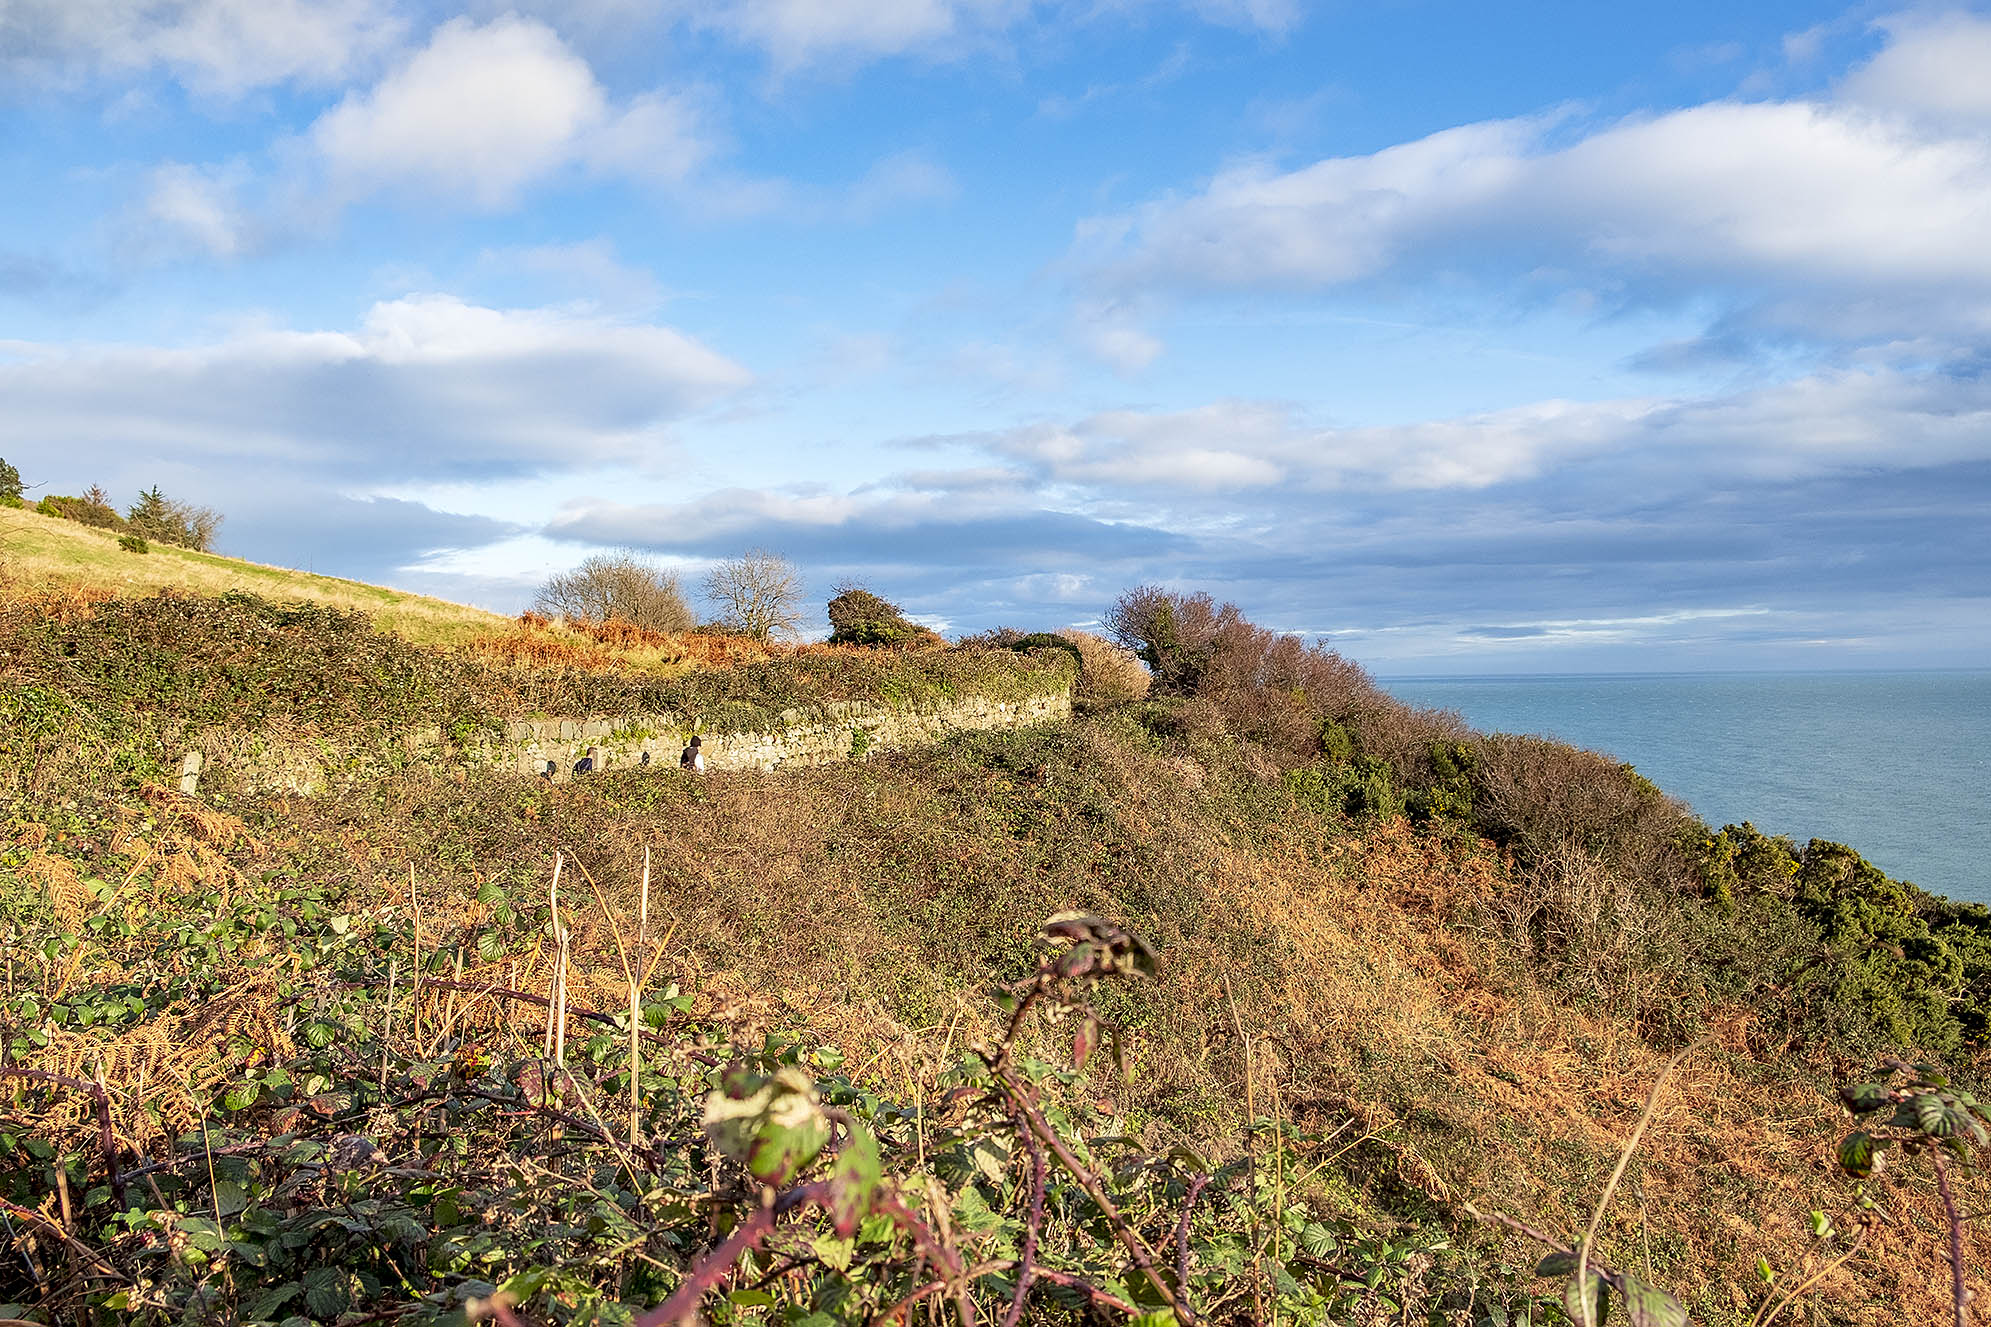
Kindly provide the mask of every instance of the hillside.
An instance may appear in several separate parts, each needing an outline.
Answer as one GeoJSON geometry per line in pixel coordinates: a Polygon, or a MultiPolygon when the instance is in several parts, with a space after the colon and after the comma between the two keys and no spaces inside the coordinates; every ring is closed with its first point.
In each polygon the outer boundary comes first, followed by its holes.
{"type": "Polygon", "coordinates": [[[0,572],[27,586],[63,585],[111,589],[128,595],[170,590],[211,596],[234,590],[282,600],[301,601],[368,613],[379,628],[425,644],[456,644],[505,627],[506,619],[483,610],[377,586],[156,543],[143,555],[122,550],[116,533],[20,508],[0,507],[0,572]]]}
{"type": "MultiPolygon", "coordinates": [[[[1761,1323],[1788,1289],[1790,1320],[1875,1324],[1948,1318],[1943,1217],[1926,1151],[1857,1184],[1832,1164],[1848,1124],[1832,1093],[1891,1054],[1936,1053],[1969,1083],[1984,1071],[1991,918],[1888,880],[1847,848],[1702,827],[1627,768],[1550,743],[1490,736],[1390,703],[1349,663],[1234,623],[1208,652],[1159,659],[1176,694],[825,768],[696,776],[634,768],[560,785],[411,755],[400,737],[416,720],[464,733],[529,708],[583,714],[1026,690],[1071,657],[1026,637],[928,655],[805,654],[663,679],[407,646],[348,615],[231,600],[17,601],[0,610],[0,793],[10,817],[0,896],[11,934],[4,1043],[17,1089],[0,1136],[0,1194],[27,1256],[0,1272],[0,1312],[50,1322],[89,1305],[143,1322],[600,1321],[873,1322],[924,1316],[1042,1322],[1556,1322],[1564,1279],[1533,1274],[1544,1249],[1477,1214],[1500,1214],[1573,1246],[1634,1130],[1641,1132],[1594,1245],[1618,1295],[1645,1283],[1677,1293],[1698,1323],[1761,1323]],[[168,790],[179,751],[280,732],[318,747],[333,778],[312,797],[223,785],[192,799],[168,790]]],[[[1991,1259],[1982,1224],[1965,1225],[1967,1268],[1991,1259]]],[[[1985,1206],[1983,1184],[1952,1169],[1965,1211],[1985,1206]]]]}

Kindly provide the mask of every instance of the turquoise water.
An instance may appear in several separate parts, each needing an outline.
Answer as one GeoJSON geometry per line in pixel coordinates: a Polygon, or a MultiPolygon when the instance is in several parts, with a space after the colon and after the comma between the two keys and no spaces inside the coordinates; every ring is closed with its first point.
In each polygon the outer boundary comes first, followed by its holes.
{"type": "Polygon", "coordinates": [[[1387,691],[1411,704],[1457,710],[1478,729],[1550,736],[1624,759],[1715,827],[1748,819],[1767,832],[1846,842],[1889,874],[1954,898],[1991,904],[1991,671],[1959,672],[1541,676],[1384,679],[1387,691]]]}

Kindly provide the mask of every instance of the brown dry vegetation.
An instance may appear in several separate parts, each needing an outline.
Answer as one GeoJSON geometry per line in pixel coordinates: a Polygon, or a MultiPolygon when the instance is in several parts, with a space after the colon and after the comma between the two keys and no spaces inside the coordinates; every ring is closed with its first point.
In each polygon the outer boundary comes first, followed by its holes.
{"type": "MultiPolygon", "coordinates": [[[[1686,879],[1687,862],[1666,855],[1678,810],[1601,759],[1544,743],[1498,739],[1476,747],[1485,839],[1445,816],[1351,815],[1284,773],[1274,753],[1326,714],[1356,734],[1364,757],[1404,771],[1431,767],[1433,743],[1465,736],[1455,717],[1391,709],[1351,664],[1252,635],[1206,696],[1104,711],[1067,726],[968,736],[934,750],[819,770],[690,778],[673,771],[615,774],[557,787],[503,776],[477,782],[418,765],[345,781],[323,798],[248,797],[223,809],[152,784],[124,792],[99,763],[64,767],[84,806],[46,796],[14,805],[6,899],[26,923],[69,930],[116,921],[52,958],[24,948],[8,986],[52,1001],[119,981],[151,953],[149,928],[171,918],[275,908],[273,890],[420,932],[423,954],[463,985],[551,995],[552,955],[539,929],[498,919],[543,900],[556,852],[602,886],[608,911],[569,873],[562,919],[575,928],[572,1002],[610,1012],[625,1004],[624,946],[693,998],[694,1016],[744,1042],[787,1028],[841,1049],[857,1080],[918,1101],[950,1054],[997,1031],[988,990],[1029,974],[1040,920],[1068,908],[1115,918],[1149,939],[1164,958],[1158,979],[1109,996],[1108,1011],[1131,1030],[1134,1076],[1122,1083],[1101,1057],[1082,1084],[1091,1103],[1157,1151],[1179,1141],[1223,1155],[1237,1152],[1248,1104],[1328,1138],[1289,1182],[1321,1210],[1379,1230],[1444,1227],[1492,1281],[1499,1263],[1528,1266],[1537,1252],[1475,1227],[1465,1204],[1507,1211],[1564,1234],[1580,1228],[1663,1063],[1685,1043],[1704,1038],[1666,1092],[1602,1232],[1604,1255],[1682,1293],[1704,1323],[1742,1321],[1760,1299],[1759,1256],[1788,1276],[1812,1256],[1808,1213],[1844,1210],[1850,1190],[1829,1164],[1844,1123],[1829,1091],[1857,1068],[1803,1033],[1778,991],[1723,989],[1687,958],[1720,930],[1712,912],[1648,886],[1686,879]],[[645,850],[652,866],[651,924],[633,936],[645,850]],[[1278,700],[1297,677],[1317,691],[1304,709],[1278,700]]],[[[141,1152],[194,1122],[198,1101],[251,1061],[293,1050],[292,1012],[273,997],[272,974],[309,984],[297,954],[266,930],[215,960],[212,985],[113,1032],[55,1029],[30,1066],[109,1085],[119,1137],[141,1152]]],[[[1906,1178],[1896,1224],[1805,1302],[1811,1322],[1937,1322],[1948,1302],[1929,1184],[1906,1178]]],[[[738,637],[672,637],[609,625],[587,634],[528,620],[473,646],[509,666],[625,670],[640,656],[672,670],[725,661],[733,649],[769,652],[738,637]]],[[[400,1005],[402,1024],[439,1046],[453,1027],[530,1049],[545,1016],[532,1004],[435,988],[400,1005]]],[[[54,1136],[87,1135],[86,1099],[70,1098],[33,1121],[54,1136]]],[[[65,591],[35,607],[88,619],[93,599],[65,591]]],[[[1991,1266],[1991,1230],[1969,1226],[1971,1267],[1991,1266]]]]}
{"type": "MultiPolygon", "coordinates": [[[[1419,1211],[1457,1221],[1468,1200],[1566,1231],[1578,1229],[1671,1046],[1649,1044],[1632,1018],[1536,984],[1507,937],[1503,897],[1515,891],[1510,864],[1484,840],[1388,821],[1356,835],[1292,802],[1236,819],[1241,771],[1220,755],[1151,742],[1108,718],[1062,733],[976,737],[961,749],[797,774],[716,776],[701,782],[629,774],[554,790],[524,785],[478,789],[418,778],[374,786],[364,816],[351,803],[295,802],[283,809],[281,855],[352,882],[379,908],[404,906],[407,862],[417,862],[424,922],[439,945],[488,923],[478,884],[501,880],[515,896],[543,890],[556,846],[601,881],[618,916],[575,902],[575,1003],[613,1011],[626,997],[610,927],[631,931],[644,846],[653,850],[652,936],[665,939],[660,976],[697,995],[697,1012],[749,1040],[778,1027],[806,1026],[885,1089],[904,1088],[940,1050],[993,1032],[977,974],[1006,980],[1027,963],[1029,931],[1044,914],[1071,906],[1127,919],[1165,954],[1163,978],[1122,1011],[1136,1028],[1137,1087],[1096,1074],[1093,1089],[1163,1146],[1171,1139],[1234,1149],[1246,1079],[1236,1023],[1253,1043],[1253,1090],[1300,1125],[1338,1135],[1351,1149],[1309,1183],[1322,1207],[1387,1225],[1419,1211]]],[[[1755,1305],[1757,1257],[1787,1271],[1808,1256],[1807,1213],[1845,1200],[1828,1164],[1841,1125],[1826,1060],[1772,1056],[1776,1033],[1744,1006],[1714,1002],[1692,1016],[1707,1041],[1668,1091],[1604,1233],[1604,1250],[1627,1266],[1645,1259],[1710,1322],[1755,1305]]],[[[1818,1309],[1829,1322],[1935,1321],[1946,1294],[1928,1193],[1898,1213],[1904,1224],[1838,1274],[1818,1309]]],[[[431,992],[425,1014],[536,1039],[540,1010],[431,992]]],[[[462,980],[547,993],[551,954],[537,946],[494,965],[467,965],[462,980]]],[[[1991,1239],[1977,1228],[1972,1256],[1991,1259],[1991,1239]]]]}

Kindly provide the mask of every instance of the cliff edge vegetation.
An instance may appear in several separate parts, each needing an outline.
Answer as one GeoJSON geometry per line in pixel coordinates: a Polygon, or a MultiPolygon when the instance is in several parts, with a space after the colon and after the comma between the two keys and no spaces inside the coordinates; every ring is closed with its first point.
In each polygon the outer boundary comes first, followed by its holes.
{"type": "Polygon", "coordinates": [[[1404,708],[1333,652],[1261,629],[1202,597],[1136,591],[1113,624],[1153,676],[1153,692],[1111,687],[1073,719],[817,769],[714,775],[628,769],[560,785],[391,754],[408,722],[464,732],[526,708],[593,714],[698,702],[784,709],[799,699],[1035,685],[1103,648],[1003,632],[937,653],[805,653],[668,675],[412,645],[343,612],[251,599],[19,597],[0,612],[1,925],[7,928],[0,1206],[16,1256],[0,1267],[0,1315],[39,1321],[231,1322],[1206,1323],[1919,1323],[1951,1320],[1959,1276],[1991,1263],[1982,1181],[1967,1169],[1980,1139],[1991,916],[1888,879],[1844,846],[1704,826],[1629,768],[1552,742],[1474,732],[1453,715],[1404,708]],[[192,734],[221,726],[300,733],[348,757],[323,795],[178,794],[169,775],[192,734]]]}

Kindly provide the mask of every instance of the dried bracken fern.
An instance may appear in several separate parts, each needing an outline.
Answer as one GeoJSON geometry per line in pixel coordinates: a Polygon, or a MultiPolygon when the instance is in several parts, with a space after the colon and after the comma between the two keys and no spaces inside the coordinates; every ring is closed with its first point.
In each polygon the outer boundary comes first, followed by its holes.
{"type": "Polygon", "coordinates": [[[60,929],[74,932],[82,923],[94,905],[94,900],[73,863],[66,858],[36,850],[20,868],[21,877],[44,894],[60,929]]]}
{"type": "Polygon", "coordinates": [[[187,829],[200,842],[224,851],[249,837],[246,826],[239,818],[216,809],[197,799],[156,784],[148,784],[140,791],[166,824],[187,829]]]}
{"type": "MultiPolygon", "coordinates": [[[[199,1007],[169,1009],[111,1039],[52,1028],[48,1045],[28,1061],[26,1067],[105,1084],[111,1100],[114,1127],[127,1144],[139,1148],[163,1134],[182,1132],[197,1125],[200,1117],[194,1105],[232,1074],[239,1064],[238,1043],[257,1059],[274,1060],[295,1054],[272,977],[249,977],[199,1007]]],[[[93,1126],[89,1101],[78,1094],[52,1094],[44,1108],[29,1117],[39,1130],[57,1138],[79,1137],[93,1126]]]]}

